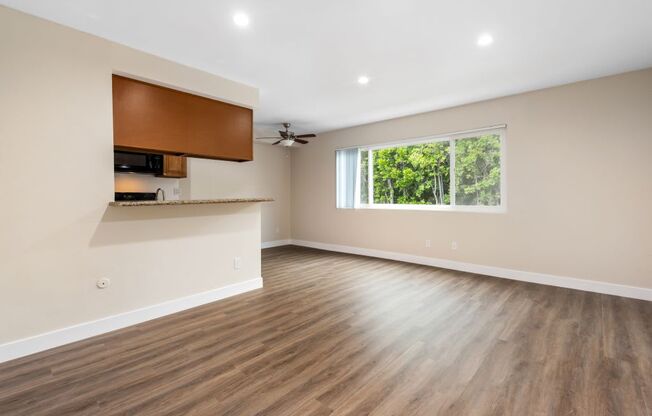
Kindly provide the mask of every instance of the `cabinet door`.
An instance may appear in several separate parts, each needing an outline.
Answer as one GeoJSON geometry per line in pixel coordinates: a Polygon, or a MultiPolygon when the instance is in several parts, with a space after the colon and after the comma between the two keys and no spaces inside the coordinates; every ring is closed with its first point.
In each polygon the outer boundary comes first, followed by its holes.
{"type": "Polygon", "coordinates": [[[185,155],[204,158],[245,161],[253,159],[253,114],[252,110],[223,102],[119,76],[113,74],[113,99],[114,145],[120,149],[148,151],[176,155],[185,155]]]}
{"type": "Polygon", "coordinates": [[[187,178],[187,158],[182,156],[164,155],[163,158],[163,174],[160,176],[171,178],[187,178]]]}
{"type": "Polygon", "coordinates": [[[253,115],[252,110],[217,101],[195,96],[189,95],[186,104],[191,115],[189,139],[187,143],[187,155],[218,155],[220,159],[244,161],[253,159],[253,115]]]}

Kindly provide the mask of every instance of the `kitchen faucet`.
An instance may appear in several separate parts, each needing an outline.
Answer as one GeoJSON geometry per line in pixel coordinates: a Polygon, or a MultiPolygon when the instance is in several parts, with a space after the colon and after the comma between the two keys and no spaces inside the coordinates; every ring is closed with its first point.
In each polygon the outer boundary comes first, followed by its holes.
{"type": "Polygon", "coordinates": [[[162,196],[162,201],[165,201],[165,191],[161,188],[157,188],[156,193],[156,199],[158,202],[159,198],[158,200],[159,191],[161,192],[162,196]]]}

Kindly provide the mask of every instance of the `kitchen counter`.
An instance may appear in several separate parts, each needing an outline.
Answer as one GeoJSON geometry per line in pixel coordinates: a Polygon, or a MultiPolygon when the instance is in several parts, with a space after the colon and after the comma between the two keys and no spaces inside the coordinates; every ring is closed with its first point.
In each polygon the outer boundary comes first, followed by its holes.
{"type": "Polygon", "coordinates": [[[266,202],[270,202],[274,200],[271,198],[221,198],[219,199],[187,200],[177,200],[155,201],[115,201],[109,202],[109,206],[116,207],[150,206],[160,206],[183,205],[215,204],[251,203],[266,202]]]}

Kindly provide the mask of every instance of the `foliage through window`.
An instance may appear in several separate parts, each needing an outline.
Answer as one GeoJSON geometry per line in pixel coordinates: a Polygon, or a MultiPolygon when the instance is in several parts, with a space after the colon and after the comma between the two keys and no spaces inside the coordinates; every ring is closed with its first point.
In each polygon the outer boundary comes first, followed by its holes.
{"type": "Polygon", "coordinates": [[[493,206],[500,205],[501,201],[500,183],[501,177],[501,165],[500,161],[501,151],[500,135],[487,135],[483,136],[455,140],[455,151],[456,203],[460,205],[493,206]]]}
{"type": "MultiPolygon", "coordinates": [[[[338,200],[338,207],[343,208],[369,207],[392,208],[425,206],[446,207],[502,207],[502,160],[503,132],[494,130],[478,134],[447,137],[396,145],[375,146],[357,149],[357,161],[350,161],[356,155],[348,149],[349,158],[346,170],[338,168],[338,187],[356,186],[352,201],[345,198],[338,200]]],[[[343,165],[339,161],[345,152],[337,150],[338,166],[343,165]]]]}

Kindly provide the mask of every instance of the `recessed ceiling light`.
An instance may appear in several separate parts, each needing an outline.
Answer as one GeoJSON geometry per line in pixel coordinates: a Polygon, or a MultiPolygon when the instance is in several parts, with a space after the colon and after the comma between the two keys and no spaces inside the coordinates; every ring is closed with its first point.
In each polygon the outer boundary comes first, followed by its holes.
{"type": "Polygon", "coordinates": [[[486,33],[485,34],[481,34],[478,38],[477,43],[477,45],[482,47],[491,45],[492,44],[494,40],[492,36],[490,34],[486,33]]]}
{"type": "Polygon", "coordinates": [[[238,12],[233,16],[233,20],[236,25],[240,27],[245,27],[249,25],[249,19],[248,15],[242,12],[238,12]]]}
{"type": "Polygon", "coordinates": [[[363,75],[359,77],[358,78],[358,83],[362,85],[364,85],[368,84],[370,80],[368,76],[363,75]]]}

